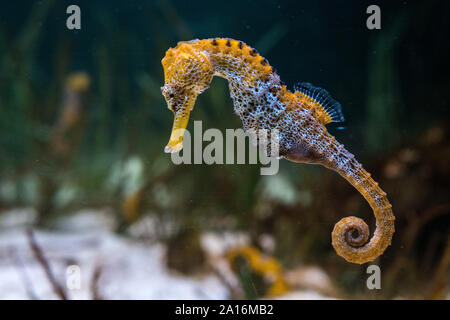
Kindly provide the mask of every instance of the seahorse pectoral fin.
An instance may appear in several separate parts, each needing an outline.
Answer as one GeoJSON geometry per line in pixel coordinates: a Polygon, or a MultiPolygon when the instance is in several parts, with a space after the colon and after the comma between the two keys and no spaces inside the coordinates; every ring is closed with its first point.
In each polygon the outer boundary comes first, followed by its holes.
{"type": "Polygon", "coordinates": [[[183,138],[189,119],[190,112],[191,108],[190,106],[185,106],[187,107],[182,107],[177,110],[174,114],[174,120],[172,129],[170,139],[167,145],[164,150],[167,153],[172,153],[177,152],[181,150],[183,146],[182,141],[183,143],[183,138]]]}

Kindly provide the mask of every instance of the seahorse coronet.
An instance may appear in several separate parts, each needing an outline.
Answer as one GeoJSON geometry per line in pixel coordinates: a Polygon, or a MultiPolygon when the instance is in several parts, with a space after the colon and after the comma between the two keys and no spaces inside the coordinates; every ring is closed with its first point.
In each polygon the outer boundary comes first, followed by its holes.
{"type": "Polygon", "coordinates": [[[208,88],[214,75],[228,80],[235,113],[241,118],[244,130],[276,130],[280,133],[278,141],[279,157],[295,162],[319,164],[337,172],[358,190],[372,208],[376,221],[376,229],[370,241],[368,225],[361,219],[356,217],[347,217],[340,220],[335,226],[332,233],[332,244],[337,254],[352,263],[364,263],[372,261],[382,254],[390,244],[395,230],[392,208],[385,193],[350,152],[331,135],[327,131],[325,125],[331,122],[338,122],[344,119],[340,104],[325,90],[314,86],[309,83],[301,83],[294,93],[288,90],[273,67],[255,50],[241,41],[228,38],[214,38],[179,42],[175,48],[170,48],[162,60],[166,84],[161,88],[169,109],[174,112],[174,121],[169,142],[165,149],[166,153],[181,151],[184,132],[197,97],[208,88]]]}

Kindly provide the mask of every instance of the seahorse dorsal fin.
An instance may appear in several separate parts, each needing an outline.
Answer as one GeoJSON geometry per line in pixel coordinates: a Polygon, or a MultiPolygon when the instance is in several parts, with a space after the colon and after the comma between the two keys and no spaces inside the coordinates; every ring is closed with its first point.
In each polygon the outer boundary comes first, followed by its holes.
{"type": "Polygon", "coordinates": [[[328,91],[324,89],[313,86],[311,83],[303,82],[294,86],[295,91],[294,94],[303,100],[304,104],[311,109],[312,109],[315,114],[317,119],[323,124],[327,124],[331,122],[342,122],[345,120],[342,112],[342,108],[341,104],[332,98],[328,91]]]}

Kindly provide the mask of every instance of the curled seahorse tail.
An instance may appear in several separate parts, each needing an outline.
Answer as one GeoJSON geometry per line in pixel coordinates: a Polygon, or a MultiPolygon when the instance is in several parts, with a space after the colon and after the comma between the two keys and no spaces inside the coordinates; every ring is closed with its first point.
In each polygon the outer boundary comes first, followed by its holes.
{"type": "Polygon", "coordinates": [[[356,188],[367,201],[373,210],[376,220],[376,229],[371,239],[367,242],[369,238],[369,229],[366,223],[362,219],[352,216],[341,219],[334,227],[332,234],[332,244],[338,254],[349,262],[361,264],[372,261],[382,254],[391,243],[392,236],[395,230],[394,225],[395,218],[392,211],[392,206],[389,202],[385,193],[371,177],[371,175],[355,160],[353,155],[346,151],[341,153],[339,160],[332,160],[323,165],[336,171],[356,188]]]}

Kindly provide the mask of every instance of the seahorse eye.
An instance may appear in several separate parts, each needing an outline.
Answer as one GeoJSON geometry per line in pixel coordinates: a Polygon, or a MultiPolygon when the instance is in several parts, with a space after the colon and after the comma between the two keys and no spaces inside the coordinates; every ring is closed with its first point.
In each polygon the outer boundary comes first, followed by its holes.
{"type": "Polygon", "coordinates": [[[167,98],[165,99],[173,99],[175,96],[175,92],[174,94],[173,88],[165,86],[161,87],[161,89],[162,94],[167,98]]]}

